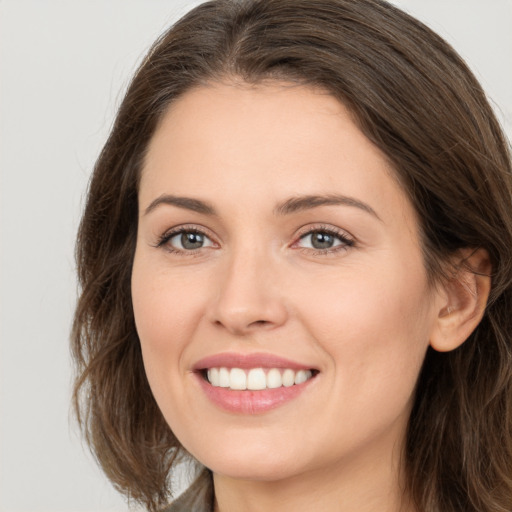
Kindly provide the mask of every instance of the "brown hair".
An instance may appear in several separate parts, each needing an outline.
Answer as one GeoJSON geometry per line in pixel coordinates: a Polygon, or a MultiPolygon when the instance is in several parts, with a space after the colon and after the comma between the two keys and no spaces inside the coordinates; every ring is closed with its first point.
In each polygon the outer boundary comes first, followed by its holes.
{"type": "Polygon", "coordinates": [[[123,101],[110,136],[95,166],[78,235],[77,256],[80,293],[71,340],[78,373],[74,397],[78,418],[89,444],[110,480],[121,491],[154,511],[168,499],[170,471],[183,451],[162,417],[146,381],[131,303],[130,278],[137,228],[137,184],[145,152],[157,125],[170,103],[192,87],[233,77],[253,84],[268,79],[281,79],[324,88],[351,109],[363,133],[387,155],[419,216],[426,269],[434,280],[442,275],[443,262],[459,248],[486,248],[493,264],[492,288],[484,319],[460,349],[447,353],[428,352],[419,379],[406,442],[405,467],[409,491],[421,512],[510,512],[512,494],[512,174],[509,147],[478,82],[452,48],[424,25],[382,0],[215,0],[195,8],[159,38],[138,70],[123,101]]]}

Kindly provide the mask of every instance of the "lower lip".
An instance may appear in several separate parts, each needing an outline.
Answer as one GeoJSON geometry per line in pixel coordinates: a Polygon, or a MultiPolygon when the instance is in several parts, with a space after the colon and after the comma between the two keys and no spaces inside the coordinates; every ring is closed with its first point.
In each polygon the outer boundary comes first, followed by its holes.
{"type": "Polygon", "coordinates": [[[200,386],[210,400],[219,407],[230,412],[245,414],[255,414],[267,412],[287,403],[296,398],[304,391],[305,391],[316,378],[316,376],[300,384],[287,387],[281,387],[273,389],[255,390],[246,390],[240,391],[227,388],[212,386],[200,373],[196,373],[200,386]]]}

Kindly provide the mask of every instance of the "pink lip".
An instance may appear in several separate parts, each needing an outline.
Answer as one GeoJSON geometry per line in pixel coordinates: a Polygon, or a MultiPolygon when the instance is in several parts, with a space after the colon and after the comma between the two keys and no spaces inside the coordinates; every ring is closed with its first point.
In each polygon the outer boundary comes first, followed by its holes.
{"type": "Polygon", "coordinates": [[[193,368],[197,382],[209,400],[222,409],[233,413],[244,414],[255,414],[267,412],[280,406],[296,398],[316,380],[316,376],[301,384],[285,387],[255,391],[251,390],[238,391],[220,387],[213,386],[205,379],[203,370],[215,367],[240,368],[244,369],[255,368],[289,368],[294,370],[313,369],[309,366],[270,354],[259,353],[251,354],[223,353],[204,358],[194,364],[193,368]]]}
{"type": "Polygon", "coordinates": [[[316,376],[301,384],[288,387],[282,387],[274,389],[267,389],[255,391],[248,390],[240,391],[232,390],[225,388],[212,386],[200,373],[196,373],[195,375],[200,386],[208,398],[217,406],[229,412],[243,414],[255,414],[267,412],[280,406],[288,402],[297,397],[310,386],[311,383],[316,380],[316,376]]]}
{"type": "Polygon", "coordinates": [[[258,368],[289,368],[294,370],[309,369],[314,369],[310,366],[303,364],[271,354],[263,353],[244,354],[227,352],[206,357],[194,364],[193,369],[195,371],[216,367],[239,368],[243,369],[258,368]]]}

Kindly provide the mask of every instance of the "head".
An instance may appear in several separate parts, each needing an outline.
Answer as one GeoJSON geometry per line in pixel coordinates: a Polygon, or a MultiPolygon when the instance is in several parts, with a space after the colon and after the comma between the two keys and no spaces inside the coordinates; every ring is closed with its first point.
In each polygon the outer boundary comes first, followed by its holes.
{"type": "MultiPolygon", "coordinates": [[[[137,297],[132,297],[132,278],[137,282],[137,255],[147,180],[161,133],[190,118],[191,106],[221,105],[218,94],[232,92],[232,99],[264,108],[260,98],[286,95],[289,112],[300,111],[301,99],[314,104],[332,120],[343,118],[370,156],[375,157],[405,216],[418,249],[411,265],[420,262],[421,303],[429,306],[440,298],[452,297],[440,328],[417,353],[417,369],[411,376],[411,397],[404,436],[403,459],[406,484],[419,509],[484,510],[508,503],[511,452],[510,439],[502,436],[510,432],[511,371],[512,265],[512,182],[508,146],[479,85],[456,53],[429,29],[384,2],[346,0],[304,1],[211,1],[188,14],[157,41],[130,85],[111,134],[96,165],[79,234],[77,253],[82,290],[74,326],[74,352],[81,372],[76,385],[77,407],[88,438],[109,478],[125,492],[155,508],[165,500],[167,475],[175,462],[185,453],[159,408],[148,383],[136,323],[137,297]],[[470,301],[472,287],[491,281],[487,304],[478,304],[476,321],[457,322],[457,316],[470,301]],[[80,391],[88,398],[79,404],[80,391]],[[484,471],[480,461],[490,461],[484,471]]],[[[308,185],[306,172],[299,182],[308,185]]]]}

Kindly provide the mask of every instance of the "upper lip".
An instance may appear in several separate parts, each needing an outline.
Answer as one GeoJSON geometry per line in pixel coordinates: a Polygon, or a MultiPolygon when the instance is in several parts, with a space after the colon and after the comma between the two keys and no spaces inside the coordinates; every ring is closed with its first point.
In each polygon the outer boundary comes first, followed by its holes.
{"type": "Polygon", "coordinates": [[[266,353],[256,353],[246,354],[227,352],[208,356],[196,362],[193,366],[194,371],[204,370],[210,368],[217,368],[222,367],[248,369],[255,368],[289,368],[295,370],[300,370],[315,369],[308,365],[272,354],[266,353]]]}

